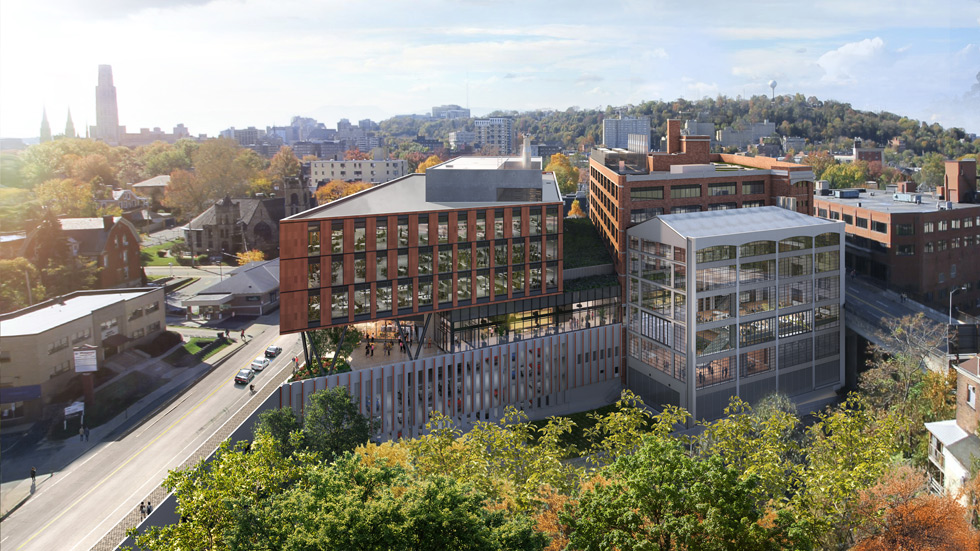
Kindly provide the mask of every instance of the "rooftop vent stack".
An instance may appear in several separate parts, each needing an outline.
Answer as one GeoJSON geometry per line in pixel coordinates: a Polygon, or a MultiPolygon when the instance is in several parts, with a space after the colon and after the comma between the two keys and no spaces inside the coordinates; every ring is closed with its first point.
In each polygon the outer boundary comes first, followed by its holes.
{"type": "Polygon", "coordinates": [[[625,160],[620,160],[618,163],[620,172],[624,172],[626,167],[626,165],[625,160]]]}
{"type": "Polygon", "coordinates": [[[523,141],[523,152],[522,165],[524,169],[532,169],[531,158],[530,137],[525,133],[523,141]]]}

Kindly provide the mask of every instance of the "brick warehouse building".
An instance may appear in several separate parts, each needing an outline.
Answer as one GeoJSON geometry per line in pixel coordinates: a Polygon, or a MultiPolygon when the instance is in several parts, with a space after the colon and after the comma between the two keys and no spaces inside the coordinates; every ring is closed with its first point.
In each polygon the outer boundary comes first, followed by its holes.
{"type": "Polygon", "coordinates": [[[288,333],[378,319],[389,319],[562,293],[562,202],[553,173],[541,173],[540,159],[492,158],[458,158],[429,169],[425,174],[412,174],[282,220],[281,225],[281,332],[288,333]]]}
{"type": "Polygon", "coordinates": [[[812,196],[814,175],[810,167],[766,157],[753,157],[710,153],[710,136],[682,136],[680,120],[668,120],[665,152],[636,152],[619,149],[596,148],[591,154],[589,189],[590,218],[613,252],[617,273],[625,273],[626,229],[658,215],[759,206],[779,206],[805,214],[813,214],[812,196]]]}
{"type": "Polygon", "coordinates": [[[948,308],[951,289],[962,288],[952,296],[953,307],[975,314],[980,308],[980,260],[980,203],[977,199],[976,160],[946,161],[945,185],[939,188],[936,194],[917,194],[912,184],[904,183],[886,191],[857,189],[847,190],[819,190],[813,201],[818,217],[846,222],[846,266],[859,274],[871,277],[942,311],[948,308]]]}

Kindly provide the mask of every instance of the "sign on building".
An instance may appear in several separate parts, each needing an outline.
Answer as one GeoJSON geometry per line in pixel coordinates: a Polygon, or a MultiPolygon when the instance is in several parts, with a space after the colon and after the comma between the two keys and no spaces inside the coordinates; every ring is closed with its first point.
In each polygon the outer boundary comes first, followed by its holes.
{"type": "Polygon", "coordinates": [[[83,345],[74,349],[74,361],[76,373],[95,372],[98,368],[98,347],[91,345],[83,345]]]}

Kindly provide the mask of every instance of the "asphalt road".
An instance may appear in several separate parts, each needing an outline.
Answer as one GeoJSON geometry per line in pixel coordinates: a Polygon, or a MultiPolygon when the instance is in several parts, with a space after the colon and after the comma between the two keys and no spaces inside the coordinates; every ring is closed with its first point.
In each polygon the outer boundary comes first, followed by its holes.
{"type": "Polygon", "coordinates": [[[0,533],[0,546],[4,551],[37,550],[88,550],[93,546],[146,496],[162,483],[168,471],[179,466],[220,427],[250,400],[261,401],[279,385],[269,384],[283,370],[291,370],[290,358],[301,353],[296,335],[279,336],[277,327],[273,325],[172,403],[119,440],[102,442],[39,486],[36,494],[4,521],[0,533]],[[253,380],[259,392],[251,396],[246,386],[233,384],[233,376],[272,343],[283,347],[283,352],[253,380]]]}

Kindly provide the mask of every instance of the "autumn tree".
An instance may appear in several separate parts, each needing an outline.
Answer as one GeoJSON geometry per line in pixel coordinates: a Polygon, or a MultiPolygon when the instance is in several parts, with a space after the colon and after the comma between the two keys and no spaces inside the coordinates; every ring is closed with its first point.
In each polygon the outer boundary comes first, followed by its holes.
{"type": "Polygon", "coordinates": [[[583,210],[582,210],[578,199],[574,199],[572,203],[567,217],[574,218],[585,218],[586,215],[583,210]]]}
{"type": "Polygon", "coordinates": [[[322,205],[372,187],[369,183],[359,181],[357,182],[347,182],[340,180],[332,180],[317,189],[313,195],[318,205],[322,205]]]}
{"type": "Polygon", "coordinates": [[[370,160],[370,156],[367,152],[363,152],[356,148],[348,149],[344,154],[344,160],[355,161],[370,160]]]}
{"type": "Polygon", "coordinates": [[[194,173],[178,169],[173,172],[165,193],[162,203],[169,208],[176,209],[187,219],[192,218],[207,208],[210,196],[203,182],[198,179],[194,173]]]}
{"type": "Polygon", "coordinates": [[[431,155],[423,162],[419,164],[416,170],[416,173],[425,173],[426,170],[431,167],[439,164],[443,161],[436,155],[431,155]]]}
{"type": "MultiPolygon", "coordinates": [[[[253,151],[241,148],[236,141],[225,138],[218,138],[203,142],[193,155],[194,173],[208,199],[217,200],[225,196],[238,197],[244,196],[251,178],[264,167],[264,162],[253,151]]],[[[205,205],[196,212],[204,211],[205,205]]]]}
{"type": "Polygon", "coordinates": [[[829,167],[838,164],[833,155],[826,151],[816,151],[803,157],[802,164],[809,165],[813,171],[816,179],[824,179],[823,174],[829,167]]]}
{"type": "Polygon", "coordinates": [[[94,190],[90,183],[74,179],[52,179],[42,183],[35,188],[35,194],[39,202],[54,211],[60,216],[69,218],[95,216],[97,207],[94,198],[94,190]]]}
{"type": "Polygon", "coordinates": [[[573,166],[567,156],[561,153],[556,153],[552,155],[551,160],[545,169],[546,172],[552,172],[555,174],[559,188],[562,194],[574,193],[577,189],[579,180],[579,170],[573,166]]]}
{"type": "Polygon", "coordinates": [[[244,251],[236,253],[237,262],[240,267],[252,262],[259,262],[265,260],[265,254],[261,250],[252,250],[244,251]]]}
{"type": "Polygon", "coordinates": [[[962,550],[980,548],[980,535],[970,523],[965,509],[950,495],[935,495],[928,491],[928,478],[925,473],[907,466],[901,466],[887,472],[874,486],[860,493],[855,511],[855,515],[858,526],[855,532],[857,542],[851,549],[855,551],[887,551],[899,549],[962,550]]]}
{"type": "Polygon", "coordinates": [[[117,177],[115,170],[109,163],[108,159],[104,155],[98,154],[90,154],[75,160],[71,167],[71,177],[82,182],[90,183],[94,185],[103,185],[107,186],[111,189],[118,184],[117,177]]]}
{"type": "Polygon", "coordinates": [[[273,185],[282,190],[285,184],[289,180],[300,177],[300,162],[291,147],[284,145],[280,149],[273,157],[270,163],[268,172],[273,185]]]}

